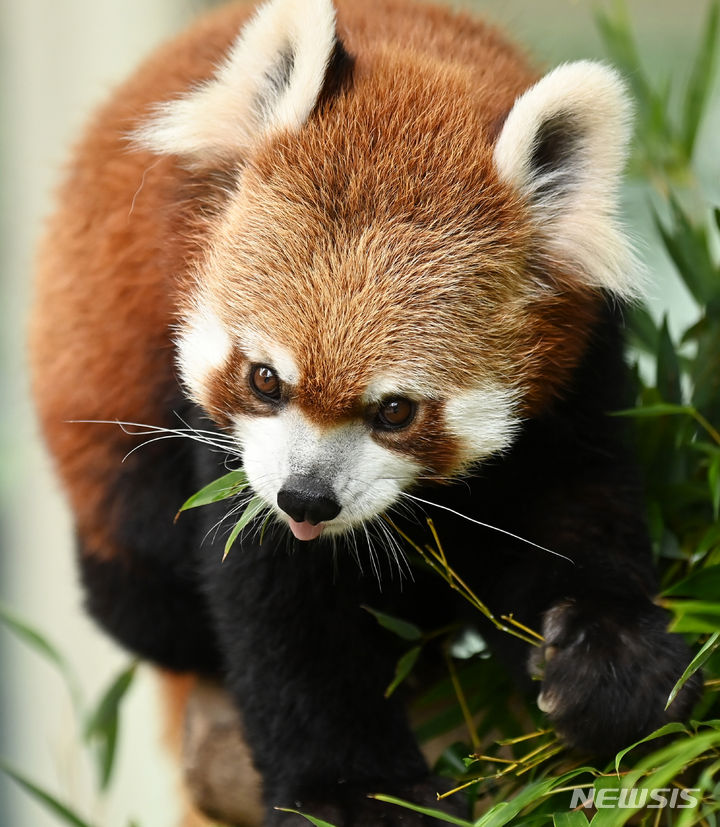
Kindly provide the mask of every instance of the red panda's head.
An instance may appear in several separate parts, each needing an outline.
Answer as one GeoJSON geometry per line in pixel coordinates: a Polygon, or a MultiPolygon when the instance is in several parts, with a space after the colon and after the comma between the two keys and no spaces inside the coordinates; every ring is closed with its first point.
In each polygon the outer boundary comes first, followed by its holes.
{"type": "Polygon", "coordinates": [[[183,98],[165,104],[138,134],[142,143],[159,153],[174,154],[198,174],[217,167],[236,170],[221,213],[211,225],[178,336],[179,369],[190,394],[221,423],[235,429],[251,486],[304,539],[347,530],[382,513],[420,478],[447,478],[510,446],[523,420],[541,412],[562,390],[581,355],[603,291],[630,297],[638,288],[627,243],[615,217],[617,190],[629,132],[629,102],[616,72],[591,61],[563,65],[533,84],[519,60],[494,69],[423,52],[415,46],[383,43],[347,28],[347,53],[337,40],[334,9],[328,0],[272,0],[245,26],[215,77],[183,98]]]}

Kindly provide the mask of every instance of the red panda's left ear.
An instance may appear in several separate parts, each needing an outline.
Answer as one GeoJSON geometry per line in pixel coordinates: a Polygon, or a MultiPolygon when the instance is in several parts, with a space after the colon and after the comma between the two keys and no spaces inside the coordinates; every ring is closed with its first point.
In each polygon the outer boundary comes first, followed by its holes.
{"type": "Polygon", "coordinates": [[[329,66],[342,48],[336,38],[334,9],[331,0],[268,0],[242,29],[222,64],[211,79],[181,98],[159,104],[154,115],[132,136],[136,144],[159,154],[177,155],[190,167],[206,167],[223,161],[240,159],[264,138],[282,130],[298,130],[305,123],[321,95],[329,66]]]}
{"type": "Polygon", "coordinates": [[[569,267],[587,285],[606,289],[627,299],[642,294],[642,280],[628,240],[617,218],[620,182],[631,133],[632,107],[625,84],[613,69],[596,62],[580,61],[560,66],[544,77],[517,99],[501,130],[494,149],[494,160],[500,178],[518,190],[526,198],[541,241],[540,255],[569,267]]]}

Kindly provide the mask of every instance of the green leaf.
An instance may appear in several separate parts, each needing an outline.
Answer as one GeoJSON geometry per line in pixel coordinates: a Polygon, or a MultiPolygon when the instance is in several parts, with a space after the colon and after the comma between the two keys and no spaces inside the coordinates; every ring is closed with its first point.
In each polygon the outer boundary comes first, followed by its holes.
{"type": "Polygon", "coordinates": [[[663,605],[676,615],[670,626],[670,631],[696,634],[713,633],[720,630],[720,602],[716,601],[682,600],[663,600],[663,605]]]}
{"type": "Polygon", "coordinates": [[[711,458],[720,457],[720,446],[713,443],[707,442],[701,440],[697,440],[690,443],[687,447],[692,450],[699,452],[711,458]]]}
{"type": "MultiPolygon", "coordinates": [[[[697,352],[690,373],[693,387],[692,402],[696,409],[702,412],[711,424],[720,425],[720,297],[713,303],[709,303],[705,310],[708,321],[706,329],[697,339],[697,352]]],[[[715,279],[720,293],[720,271],[715,279]]]]}
{"type": "Polygon", "coordinates": [[[85,737],[90,738],[102,733],[110,722],[118,716],[120,705],[132,683],[137,669],[137,664],[133,663],[124,669],[120,673],[113,681],[102,696],[95,710],[89,717],[85,729],[85,737]]]}
{"type": "Polygon", "coordinates": [[[700,539],[694,553],[699,558],[703,558],[716,547],[720,551],[720,522],[716,522],[710,525],[700,539]]]}
{"type": "Polygon", "coordinates": [[[472,749],[468,744],[462,741],[456,741],[445,749],[436,761],[432,771],[436,775],[443,775],[447,777],[458,777],[464,775],[468,767],[475,763],[475,759],[468,757],[472,749]]]}
{"type": "Polygon", "coordinates": [[[473,823],[469,821],[453,816],[436,809],[420,806],[407,801],[383,794],[372,794],[368,797],[387,803],[393,804],[431,817],[449,824],[458,825],[458,827],[473,827],[473,823]]]}
{"type": "Polygon", "coordinates": [[[20,773],[5,762],[0,759],[0,770],[10,777],[31,796],[65,824],[75,827],[91,827],[90,823],[82,818],[67,805],[62,802],[52,794],[43,789],[20,773]]]}
{"type": "Polygon", "coordinates": [[[568,812],[553,813],[553,827],[586,827],[589,823],[585,814],[580,811],[568,811],[568,812]]]}
{"type": "Polygon", "coordinates": [[[249,485],[246,474],[241,468],[230,472],[211,482],[189,498],[179,509],[178,514],[189,509],[221,501],[234,496],[246,489],[249,485]]]}
{"type": "Polygon", "coordinates": [[[720,627],[720,615],[700,614],[689,612],[677,617],[669,627],[669,631],[674,633],[695,635],[714,634],[720,627]]]}
{"type": "Polygon", "coordinates": [[[662,239],[666,249],[686,287],[699,305],[704,305],[713,299],[718,293],[718,278],[703,226],[694,227],[676,198],[671,194],[668,199],[672,218],[672,228],[668,230],[655,212],[654,221],[656,228],[662,239]]]}
{"type": "Polygon", "coordinates": [[[277,807],[275,809],[279,811],[296,814],[304,818],[316,827],[335,827],[328,822],[311,816],[296,810],[277,807]]]}
{"type": "Polygon", "coordinates": [[[692,156],[699,127],[711,87],[714,80],[714,69],[717,53],[718,27],[720,6],[714,1],[710,6],[706,22],[703,28],[704,37],[696,58],[692,73],[689,81],[684,103],[683,132],[683,141],[687,157],[692,156]]]}
{"type": "Polygon", "coordinates": [[[94,742],[94,747],[100,790],[104,792],[108,787],[112,778],[113,771],[115,764],[116,750],[118,741],[119,729],[119,721],[117,718],[109,722],[101,737],[97,737],[94,742]]]}
{"type": "Polygon", "coordinates": [[[692,416],[694,413],[692,406],[673,404],[659,403],[640,407],[612,412],[616,416],[624,416],[638,418],[651,418],[672,415],[687,415],[692,416]]]}
{"type": "Polygon", "coordinates": [[[670,734],[682,732],[686,733],[687,729],[684,725],[678,722],[671,722],[658,729],[641,739],[626,747],[617,753],[615,757],[615,772],[620,773],[620,765],[626,754],[641,744],[647,743],[670,734]]]}
{"type": "Polygon", "coordinates": [[[714,519],[717,521],[720,517],[720,454],[712,459],[708,468],[708,482],[713,510],[714,519]]]}
{"type": "Polygon", "coordinates": [[[656,385],[662,398],[668,403],[682,405],[682,395],[680,379],[680,368],[675,347],[669,332],[667,315],[665,315],[659,334],[657,355],[656,374],[656,385]]]}
{"type": "Polygon", "coordinates": [[[421,650],[422,646],[415,646],[404,654],[397,663],[394,678],[384,693],[386,698],[390,696],[400,684],[410,673],[417,660],[421,650]]]}
{"type": "Polygon", "coordinates": [[[265,519],[262,524],[259,537],[259,545],[262,545],[267,528],[269,524],[272,520],[273,515],[271,511],[269,511],[265,519]]]}
{"type": "Polygon", "coordinates": [[[690,762],[708,750],[717,748],[720,743],[720,731],[713,730],[696,734],[680,739],[642,759],[623,779],[623,787],[633,787],[641,777],[644,785],[650,788],[659,788],[666,787],[669,781],[682,772],[690,762]]]}
{"type": "Polygon", "coordinates": [[[720,594],[720,564],[696,570],[687,577],[673,584],[663,591],[662,596],[680,596],[692,598],[699,600],[716,600],[720,594]]]}
{"type": "Polygon", "coordinates": [[[239,520],[235,525],[226,542],[222,559],[225,560],[232,546],[242,530],[257,516],[265,509],[265,503],[260,497],[253,497],[248,504],[239,520]]]}
{"type": "Polygon", "coordinates": [[[553,793],[555,789],[564,786],[569,781],[589,772],[595,773],[594,769],[587,767],[580,767],[556,777],[542,779],[528,783],[518,794],[508,801],[502,801],[494,806],[474,823],[474,827],[503,827],[511,822],[524,808],[541,800],[546,796],[553,793]]]}
{"type": "Polygon", "coordinates": [[[110,782],[115,758],[117,741],[120,706],[133,681],[138,665],[134,663],[125,669],[115,678],[101,698],[94,712],[89,716],[85,729],[85,740],[96,745],[98,756],[98,766],[101,790],[105,790],[110,782]]]}
{"type": "Polygon", "coordinates": [[[363,604],[362,608],[369,612],[378,622],[381,626],[391,631],[398,636],[403,639],[411,641],[422,639],[422,631],[415,625],[407,621],[397,618],[363,604]]]}
{"type": "Polygon", "coordinates": [[[709,658],[720,646],[720,632],[717,632],[712,635],[695,656],[687,667],[669,695],[665,708],[666,711],[677,695],[680,690],[691,676],[700,669],[709,658]]]}
{"type": "Polygon", "coordinates": [[[0,603],[0,621],[14,634],[57,668],[64,680],[71,698],[76,713],[80,714],[83,705],[79,682],[75,673],[69,662],[51,642],[42,634],[16,615],[4,604],[0,603]]]}
{"type": "Polygon", "coordinates": [[[627,309],[626,316],[628,330],[635,345],[654,356],[657,352],[659,339],[659,330],[652,316],[644,305],[640,305],[627,309]]]}
{"type": "Polygon", "coordinates": [[[641,68],[638,52],[631,33],[631,29],[626,9],[621,4],[615,4],[615,19],[598,9],[595,14],[597,26],[603,39],[605,48],[609,55],[611,60],[622,72],[626,77],[631,86],[634,98],[637,102],[641,111],[641,119],[646,122],[651,120],[651,114],[656,104],[655,97],[651,86],[641,68]]]}

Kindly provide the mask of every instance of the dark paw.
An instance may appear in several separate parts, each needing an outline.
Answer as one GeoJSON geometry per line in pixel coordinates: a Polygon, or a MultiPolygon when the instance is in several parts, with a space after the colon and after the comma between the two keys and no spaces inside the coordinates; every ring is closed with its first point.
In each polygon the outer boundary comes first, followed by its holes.
{"type": "MultiPolygon", "coordinates": [[[[367,793],[341,787],[337,787],[322,794],[317,793],[306,796],[297,796],[289,808],[328,822],[336,827],[440,827],[444,822],[396,805],[378,801],[368,797],[367,793]]],[[[468,816],[462,798],[437,802],[437,792],[447,789],[447,781],[438,779],[428,779],[414,785],[392,790],[392,796],[415,804],[461,817],[468,816]]],[[[307,827],[308,823],[306,819],[295,814],[275,810],[270,813],[263,827],[307,827]]]]}
{"type": "Polygon", "coordinates": [[[596,604],[565,601],[551,608],[545,615],[543,625],[545,646],[532,655],[530,669],[543,678],[537,705],[547,714],[561,737],[574,749],[602,757],[608,757],[669,721],[686,719],[699,695],[701,684],[699,673],[692,677],[668,709],[664,709],[669,694],[691,659],[691,653],[680,636],[667,633],[667,613],[648,602],[642,606],[596,604]]]}

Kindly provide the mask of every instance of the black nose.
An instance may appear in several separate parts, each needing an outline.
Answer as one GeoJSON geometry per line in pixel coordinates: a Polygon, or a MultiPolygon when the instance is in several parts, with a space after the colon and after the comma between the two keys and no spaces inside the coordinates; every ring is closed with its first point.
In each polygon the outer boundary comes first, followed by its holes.
{"type": "Polygon", "coordinates": [[[341,507],[335,498],[334,492],[328,487],[310,475],[290,475],[277,495],[278,506],[294,520],[298,522],[306,521],[313,525],[331,520],[340,513],[341,507]]]}

